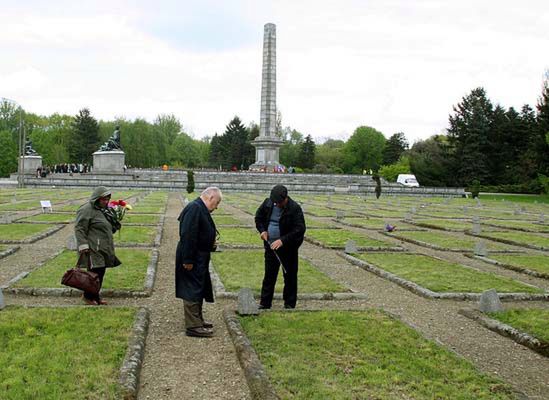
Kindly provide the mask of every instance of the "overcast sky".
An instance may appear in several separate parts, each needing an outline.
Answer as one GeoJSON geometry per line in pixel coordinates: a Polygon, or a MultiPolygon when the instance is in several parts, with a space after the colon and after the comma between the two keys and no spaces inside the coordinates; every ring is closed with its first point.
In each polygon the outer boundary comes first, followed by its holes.
{"type": "Polygon", "coordinates": [[[152,122],[159,113],[173,113],[181,120],[186,130],[197,138],[222,132],[232,117],[237,114],[244,122],[259,121],[263,25],[269,22],[277,24],[277,103],[284,124],[319,139],[329,137],[347,139],[357,126],[368,125],[382,131],[386,137],[402,130],[411,142],[444,132],[452,107],[475,87],[484,86],[491,100],[504,106],[520,108],[525,103],[534,106],[540,93],[544,71],[549,67],[549,1],[545,0],[465,0],[441,1],[390,0],[368,1],[237,0],[75,1],[0,0],[0,96],[17,100],[27,111],[41,114],[64,113],[75,115],[82,107],[88,107],[96,118],[105,119],[142,117],[152,122]]]}

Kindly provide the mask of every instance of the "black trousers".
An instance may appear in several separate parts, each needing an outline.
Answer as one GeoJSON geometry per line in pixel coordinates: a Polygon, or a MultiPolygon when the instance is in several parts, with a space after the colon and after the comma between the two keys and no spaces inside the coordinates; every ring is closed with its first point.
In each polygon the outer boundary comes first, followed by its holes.
{"type": "MultiPolygon", "coordinates": [[[[91,271],[98,274],[99,279],[100,283],[100,289],[102,286],[103,280],[106,270],[106,268],[93,268],[91,271]]],[[[86,299],[93,300],[99,300],[100,298],[99,294],[96,295],[91,293],[85,292],[84,291],[84,296],[86,299]]]]}
{"type": "Polygon", "coordinates": [[[280,259],[280,262],[272,249],[265,249],[265,272],[262,287],[260,304],[264,307],[269,308],[271,307],[281,260],[284,267],[283,272],[284,283],[283,296],[285,307],[294,308],[297,302],[298,249],[285,249],[283,247],[276,251],[280,259]]]}

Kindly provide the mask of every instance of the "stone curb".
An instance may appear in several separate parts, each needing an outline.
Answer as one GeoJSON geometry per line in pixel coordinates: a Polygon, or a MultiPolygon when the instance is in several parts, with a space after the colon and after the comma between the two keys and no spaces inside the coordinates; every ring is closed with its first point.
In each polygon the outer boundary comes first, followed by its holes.
{"type": "MultiPolygon", "coordinates": [[[[126,297],[133,298],[139,298],[150,297],[152,293],[154,285],[159,257],[159,253],[158,249],[152,249],[152,254],[147,269],[144,286],[144,290],[139,291],[116,289],[107,289],[101,290],[101,295],[105,297],[116,298],[122,298],[126,297]]],[[[47,288],[25,287],[15,288],[11,286],[20,280],[26,277],[30,272],[26,271],[21,273],[9,281],[3,288],[5,292],[16,295],[20,294],[24,295],[37,296],[66,297],[76,297],[81,296],[82,291],[72,288],[47,288]]],[[[54,258],[61,253],[64,249],[55,254],[47,260],[40,264],[35,270],[39,268],[48,261],[54,258]]]]}
{"type": "Polygon", "coordinates": [[[13,221],[13,223],[21,224],[25,223],[26,224],[38,224],[36,225],[45,224],[60,224],[67,225],[72,223],[75,221],[64,222],[58,221],[54,222],[40,221],[27,221],[21,220],[27,217],[25,217],[21,219],[16,221],[13,221]]]}
{"type": "Polygon", "coordinates": [[[1,252],[0,253],[0,259],[4,258],[16,252],[20,249],[20,246],[13,246],[15,247],[8,248],[8,249],[1,252]]]}
{"type": "MultiPolygon", "coordinates": [[[[356,228],[373,231],[380,232],[384,232],[384,228],[375,228],[364,226],[357,224],[346,222],[343,220],[333,220],[343,225],[356,228]]],[[[398,231],[426,231],[426,229],[419,229],[403,228],[399,228],[398,231]]],[[[401,222],[410,224],[410,222],[401,221],[399,220],[401,222]]]]}
{"type": "MultiPolygon", "coordinates": [[[[369,296],[365,293],[347,292],[327,292],[323,293],[302,293],[297,296],[298,300],[367,300],[369,296]]],[[[215,297],[222,299],[238,299],[238,292],[228,292],[222,282],[211,261],[209,265],[209,270],[212,281],[215,297]]],[[[282,294],[278,293],[275,293],[273,298],[276,300],[283,300],[282,294]]]]}
{"type": "MultiPolygon", "coordinates": [[[[435,299],[445,299],[471,301],[479,301],[482,293],[449,292],[443,293],[434,292],[415,283],[402,278],[396,275],[379,268],[374,265],[339,251],[337,254],[352,264],[381,277],[387,279],[412,292],[426,298],[435,299]]],[[[515,293],[497,293],[501,301],[514,301],[531,300],[536,301],[545,300],[549,300],[549,293],[539,294],[515,293]]]]}
{"type": "Polygon", "coordinates": [[[458,313],[477,322],[488,329],[501,335],[512,339],[517,343],[527,347],[536,352],[546,357],[549,357],[549,342],[544,341],[530,335],[497,320],[490,318],[478,310],[468,309],[460,309],[458,313]]]}
{"type": "MultiPolygon", "coordinates": [[[[450,232],[458,232],[462,233],[466,231],[465,229],[450,228],[440,227],[441,226],[431,224],[414,221],[410,221],[400,220],[401,222],[410,224],[418,227],[425,228],[440,230],[450,232]]],[[[471,224],[472,226],[472,221],[471,224]]]]}
{"type": "MultiPolygon", "coordinates": [[[[471,253],[475,250],[473,248],[469,249],[462,249],[448,248],[435,245],[425,242],[414,239],[404,237],[397,235],[392,234],[385,232],[381,232],[384,236],[392,237],[399,240],[425,247],[435,250],[442,251],[452,252],[467,253],[471,253]]],[[[525,251],[515,250],[490,250],[489,252],[493,253],[510,254],[522,253],[525,251]]]]}
{"type": "Polygon", "coordinates": [[[224,309],[223,315],[228,331],[233,342],[238,359],[247,381],[252,400],[274,400],[279,398],[275,391],[259,358],[243,330],[241,325],[235,312],[224,309]]]}
{"type": "Polygon", "coordinates": [[[64,228],[66,225],[59,225],[55,224],[58,225],[40,234],[34,236],[28,239],[20,240],[0,240],[0,244],[31,244],[37,241],[45,238],[52,235],[58,231],[64,228]]]}
{"type": "Polygon", "coordinates": [[[128,348],[120,372],[119,384],[122,388],[121,392],[123,400],[133,400],[137,398],[139,387],[139,380],[141,368],[143,363],[147,336],[149,327],[150,317],[150,313],[148,309],[144,308],[140,308],[137,312],[132,332],[128,344],[128,348]]]}
{"type": "Polygon", "coordinates": [[[478,256],[476,255],[464,254],[465,256],[483,261],[484,262],[504,268],[529,275],[539,278],[545,279],[549,279],[549,274],[539,272],[522,267],[510,264],[503,263],[496,260],[491,259],[488,257],[478,256]]]}
{"type": "Polygon", "coordinates": [[[481,234],[475,235],[471,233],[467,232],[464,233],[470,236],[482,238],[494,241],[512,245],[521,247],[525,247],[537,250],[545,251],[549,251],[549,248],[541,246],[539,246],[527,243],[522,243],[516,242],[512,240],[498,238],[494,237],[489,237],[491,236],[481,234]]]}
{"type": "MultiPolygon", "coordinates": [[[[396,246],[394,247],[357,247],[357,251],[369,251],[390,252],[395,252],[408,251],[403,247],[396,246]]],[[[304,240],[310,243],[329,250],[342,250],[346,247],[342,246],[328,246],[317,240],[305,236],[304,240]]]]}
{"type": "MultiPolygon", "coordinates": [[[[509,229],[517,231],[519,231],[531,233],[549,233],[549,228],[546,230],[537,231],[533,230],[530,230],[526,228],[521,227],[503,226],[487,223],[483,223],[483,225],[503,229],[501,230],[509,229]]],[[[538,225],[543,226],[542,224],[532,222],[533,225],[538,225]]],[[[527,221],[521,221],[524,222],[529,222],[527,221]]]]}

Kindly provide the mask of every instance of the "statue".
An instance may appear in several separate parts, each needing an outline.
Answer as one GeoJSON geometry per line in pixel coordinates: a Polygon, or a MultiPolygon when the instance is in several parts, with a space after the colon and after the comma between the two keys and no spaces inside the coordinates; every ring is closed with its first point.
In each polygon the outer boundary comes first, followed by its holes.
{"type": "Polygon", "coordinates": [[[25,146],[24,154],[27,156],[33,156],[37,155],[37,153],[32,147],[32,142],[31,140],[27,140],[25,146]]]}
{"type": "Polygon", "coordinates": [[[110,137],[107,142],[106,142],[100,147],[99,151],[107,151],[122,150],[121,146],[120,137],[120,126],[116,126],[114,133],[110,137]]]}

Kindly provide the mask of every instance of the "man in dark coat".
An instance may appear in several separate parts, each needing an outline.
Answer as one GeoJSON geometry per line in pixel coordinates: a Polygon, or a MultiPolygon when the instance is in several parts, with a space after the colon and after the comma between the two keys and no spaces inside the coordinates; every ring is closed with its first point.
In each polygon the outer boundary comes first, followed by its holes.
{"type": "Polygon", "coordinates": [[[218,206],[222,198],[222,192],[217,187],[209,187],[203,191],[200,197],[191,202],[184,208],[179,217],[180,225],[179,231],[180,239],[177,247],[175,276],[176,290],[176,297],[183,299],[186,331],[186,336],[203,337],[213,337],[213,325],[203,319],[203,301],[214,302],[213,291],[209,271],[210,253],[215,250],[216,230],[214,222],[210,215],[218,206]]]}
{"type": "Polygon", "coordinates": [[[295,308],[297,297],[298,250],[303,242],[306,229],[302,208],[288,196],[287,188],[282,185],[276,185],[272,190],[269,198],[265,199],[255,214],[255,224],[261,238],[264,242],[265,254],[265,272],[261,292],[260,309],[267,309],[271,308],[274,291],[280,265],[282,265],[284,281],[283,299],[285,308],[295,308]]]}

